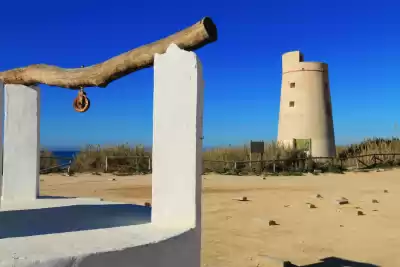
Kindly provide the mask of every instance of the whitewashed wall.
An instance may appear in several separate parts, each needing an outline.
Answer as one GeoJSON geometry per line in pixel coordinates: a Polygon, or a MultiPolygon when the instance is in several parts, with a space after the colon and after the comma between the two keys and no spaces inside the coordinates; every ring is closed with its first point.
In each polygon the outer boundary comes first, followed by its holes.
{"type": "Polygon", "coordinates": [[[4,118],[4,141],[2,199],[2,201],[18,201],[35,200],[38,194],[39,184],[40,130],[40,92],[39,87],[32,87],[21,85],[5,85],[4,118]]]}
{"type": "MultiPolygon", "coordinates": [[[[200,267],[201,239],[202,138],[203,124],[203,84],[201,64],[194,53],[181,50],[173,43],[164,55],[155,55],[154,76],[153,156],[152,222],[148,224],[64,233],[0,239],[0,267],[68,267],[72,266],[81,267],[200,267]],[[185,161],[178,163],[177,158],[185,161]]],[[[39,88],[16,85],[7,85],[5,89],[6,93],[6,104],[3,193],[2,198],[9,202],[32,201],[36,203],[44,200],[35,200],[38,194],[40,109],[39,96],[39,88]]],[[[75,221],[80,218],[70,218],[75,221]]]]}

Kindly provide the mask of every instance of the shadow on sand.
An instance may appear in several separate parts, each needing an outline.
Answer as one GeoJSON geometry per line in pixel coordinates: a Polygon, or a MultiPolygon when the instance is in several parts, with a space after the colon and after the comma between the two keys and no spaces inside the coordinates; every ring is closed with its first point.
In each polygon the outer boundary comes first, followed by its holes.
{"type": "Polygon", "coordinates": [[[321,259],[320,262],[312,264],[306,265],[297,266],[295,265],[290,265],[290,264],[284,267],[380,267],[377,265],[367,263],[357,262],[349,260],[339,258],[335,257],[329,257],[327,258],[321,259]]]}
{"type": "Polygon", "coordinates": [[[72,197],[56,196],[39,196],[36,198],[41,199],[76,199],[76,197],[72,197]]]}
{"type": "Polygon", "coordinates": [[[0,212],[0,239],[7,238],[50,234],[99,229],[142,224],[149,223],[151,219],[151,208],[137,205],[127,204],[111,204],[107,205],[78,205],[37,209],[24,210],[4,211],[0,212]]]}

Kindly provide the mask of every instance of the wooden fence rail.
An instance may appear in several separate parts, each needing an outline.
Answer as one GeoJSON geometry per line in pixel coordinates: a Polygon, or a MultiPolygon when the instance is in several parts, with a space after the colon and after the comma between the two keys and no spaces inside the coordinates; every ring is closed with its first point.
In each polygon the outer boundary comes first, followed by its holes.
{"type": "Polygon", "coordinates": [[[69,169],[70,168],[73,161],[73,158],[71,157],[66,157],[42,156],[41,155],[40,160],[54,160],[57,162],[53,163],[55,162],[52,163],[57,165],[53,166],[49,166],[48,167],[49,163],[44,165],[48,165],[44,167],[42,167],[40,169],[40,173],[47,173],[52,171],[53,170],[59,170],[67,168],[69,169]],[[60,163],[60,161],[64,161],[64,163],[60,163]]]}
{"type": "Polygon", "coordinates": [[[227,165],[229,164],[233,166],[233,171],[236,171],[240,169],[245,169],[245,166],[253,166],[258,164],[259,171],[263,171],[266,167],[270,167],[273,172],[277,172],[278,166],[281,168],[284,167],[283,171],[287,170],[293,169],[302,170],[313,169],[311,165],[317,164],[321,167],[337,166],[343,169],[354,167],[357,169],[362,168],[370,168],[379,164],[400,164],[400,153],[375,153],[373,154],[358,155],[343,157],[313,157],[291,158],[280,159],[258,160],[225,161],[204,160],[204,164],[221,163],[227,165]],[[399,159],[399,163],[395,161],[399,159]]]}
{"type": "Polygon", "coordinates": [[[149,171],[150,172],[152,168],[152,161],[151,157],[147,156],[106,156],[105,159],[105,172],[109,172],[110,171],[110,167],[109,160],[116,159],[135,159],[135,169],[138,173],[140,170],[140,160],[142,159],[146,159],[147,161],[147,171],[149,171]]]}
{"type": "MultiPolygon", "coordinates": [[[[291,171],[300,171],[317,169],[335,167],[342,169],[352,169],[369,168],[384,164],[391,165],[400,165],[400,153],[376,153],[372,154],[358,155],[343,157],[313,157],[291,158],[278,159],[258,160],[211,160],[205,159],[203,162],[204,171],[211,171],[220,173],[235,172],[239,172],[243,170],[263,172],[264,171],[274,172],[291,171]]],[[[106,156],[103,167],[105,172],[109,172],[118,169],[128,168],[132,169],[137,173],[146,172],[151,172],[152,168],[152,160],[150,156],[106,156]],[[133,161],[128,160],[133,158],[133,161]]],[[[41,173],[63,168],[70,168],[73,163],[74,158],[56,157],[41,157],[41,159],[54,159],[64,161],[64,163],[59,162],[54,166],[48,166],[40,169],[41,173]]]]}

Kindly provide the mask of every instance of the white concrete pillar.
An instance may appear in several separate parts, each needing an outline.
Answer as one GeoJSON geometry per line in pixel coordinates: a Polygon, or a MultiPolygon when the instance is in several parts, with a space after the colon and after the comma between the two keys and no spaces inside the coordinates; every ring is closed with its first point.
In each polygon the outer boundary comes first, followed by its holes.
{"type": "Polygon", "coordinates": [[[179,226],[200,227],[201,217],[202,132],[203,124],[203,91],[204,85],[201,64],[195,53],[182,50],[175,44],[171,44],[164,55],[155,54],[154,71],[153,151],[152,196],[152,223],[169,227],[179,226]]]}
{"type": "Polygon", "coordinates": [[[4,85],[0,80],[0,196],[1,196],[3,180],[3,136],[4,116],[4,85]]]}
{"type": "Polygon", "coordinates": [[[5,85],[5,108],[4,131],[3,170],[2,201],[26,201],[36,199],[39,193],[40,143],[40,92],[39,87],[19,85],[5,85]]]}

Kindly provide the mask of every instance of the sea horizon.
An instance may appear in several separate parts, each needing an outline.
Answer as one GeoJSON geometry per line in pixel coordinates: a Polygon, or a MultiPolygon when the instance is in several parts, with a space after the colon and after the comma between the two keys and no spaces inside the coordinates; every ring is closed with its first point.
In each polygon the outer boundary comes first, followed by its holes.
{"type": "MultiPolygon", "coordinates": [[[[53,156],[58,157],[62,157],[69,158],[73,157],[81,151],[81,149],[50,149],[46,148],[46,150],[47,150],[53,154],[53,156]]],[[[214,146],[206,146],[208,147],[203,147],[203,151],[206,151],[210,149],[217,148],[214,146]]],[[[145,150],[151,150],[151,147],[145,147],[145,150]]]]}

